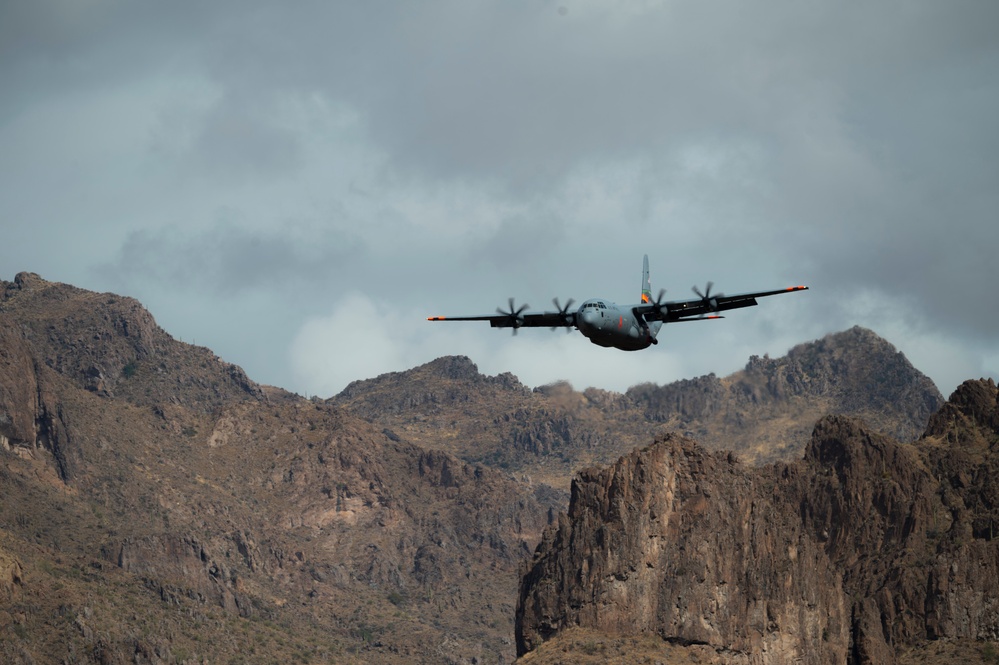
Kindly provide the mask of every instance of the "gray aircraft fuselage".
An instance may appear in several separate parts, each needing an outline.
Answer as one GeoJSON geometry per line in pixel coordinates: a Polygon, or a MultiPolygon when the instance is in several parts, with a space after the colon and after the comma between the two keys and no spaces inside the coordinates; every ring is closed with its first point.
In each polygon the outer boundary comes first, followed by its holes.
{"type": "Polygon", "coordinates": [[[584,302],[576,312],[575,323],[579,331],[593,343],[605,347],[610,347],[628,351],[641,350],[658,343],[656,337],[663,323],[657,321],[647,322],[630,307],[620,307],[614,303],[603,299],[591,299],[584,302]]]}

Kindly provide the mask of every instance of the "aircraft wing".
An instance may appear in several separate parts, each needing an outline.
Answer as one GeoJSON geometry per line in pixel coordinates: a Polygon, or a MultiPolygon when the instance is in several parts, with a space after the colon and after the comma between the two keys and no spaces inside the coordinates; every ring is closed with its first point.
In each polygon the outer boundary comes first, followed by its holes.
{"type": "Polygon", "coordinates": [[[470,316],[442,316],[428,317],[428,321],[488,321],[491,327],[498,328],[511,328],[515,330],[522,327],[547,327],[551,328],[564,327],[573,327],[575,323],[575,312],[559,312],[525,313],[521,310],[520,312],[500,313],[492,315],[470,316]]]}
{"type": "Polygon", "coordinates": [[[718,295],[680,301],[672,301],[639,305],[633,309],[638,314],[643,316],[646,321],[656,321],[673,322],[695,320],[703,318],[719,318],[710,316],[718,312],[758,305],[757,298],[804,290],[808,290],[808,286],[796,286],[782,289],[733,295],[718,295]]]}

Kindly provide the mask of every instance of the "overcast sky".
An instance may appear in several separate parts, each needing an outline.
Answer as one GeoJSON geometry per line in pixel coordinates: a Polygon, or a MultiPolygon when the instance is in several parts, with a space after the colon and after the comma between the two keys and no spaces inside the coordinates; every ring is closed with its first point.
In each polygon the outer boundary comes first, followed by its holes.
{"type": "Polygon", "coordinates": [[[737,371],[754,354],[783,355],[791,346],[860,324],[890,340],[947,395],[964,379],[999,375],[999,2],[986,1],[737,2],[558,0],[341,2],[34,0],[0,2],[0,279],[26,269],[52,281],[137,297],[176,338],[207,346],[257,380],[307,395],[330,396],[353,380],[406,369],[448,354],[467,354],[487,375],[510,371],[531,387],[559,379],[607,389],[737,371]],[[532,328],[517,335],[477,323],[429,323],[427,315],[491,314],[511,296],[543,311],[554,297],[637,302],[643,253],[650,255],[653,286],[680,300],[711,279],[726,294],[806,284],[811,291],[770,298],[718,321],[664,327],[657,347],[631,354],[595,346],[579,335],[532,328]]]}

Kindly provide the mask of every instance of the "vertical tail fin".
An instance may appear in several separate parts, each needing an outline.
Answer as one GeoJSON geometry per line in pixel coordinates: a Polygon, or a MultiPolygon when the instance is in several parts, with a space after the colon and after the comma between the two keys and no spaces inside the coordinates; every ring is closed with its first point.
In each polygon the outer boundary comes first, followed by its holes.
{"type": "Polygon", "coordinates": [[[641,301],[643,304],[647,304],[651,302],[651,283],[649,269],[648,255],[645,253],[643,260],[643,271],[642,286],[641,301]]]}

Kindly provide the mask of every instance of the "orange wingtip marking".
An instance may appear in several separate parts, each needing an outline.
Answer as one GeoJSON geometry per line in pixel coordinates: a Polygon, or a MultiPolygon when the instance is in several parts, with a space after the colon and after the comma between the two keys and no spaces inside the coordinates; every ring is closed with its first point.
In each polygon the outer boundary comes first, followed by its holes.
{"type": "Polygon", "coordinates": [[[442,316],[436,316],[434,317],[428,317],[427,321],[439,321],[446,320],[446,317],[442,316]]]}
{"type": "Polygon", "coordinates": [[[800,285],[798,286],[790,287],[786,289],[787,291],[806,290],[809,288],[806,286],[800,285]]]}

